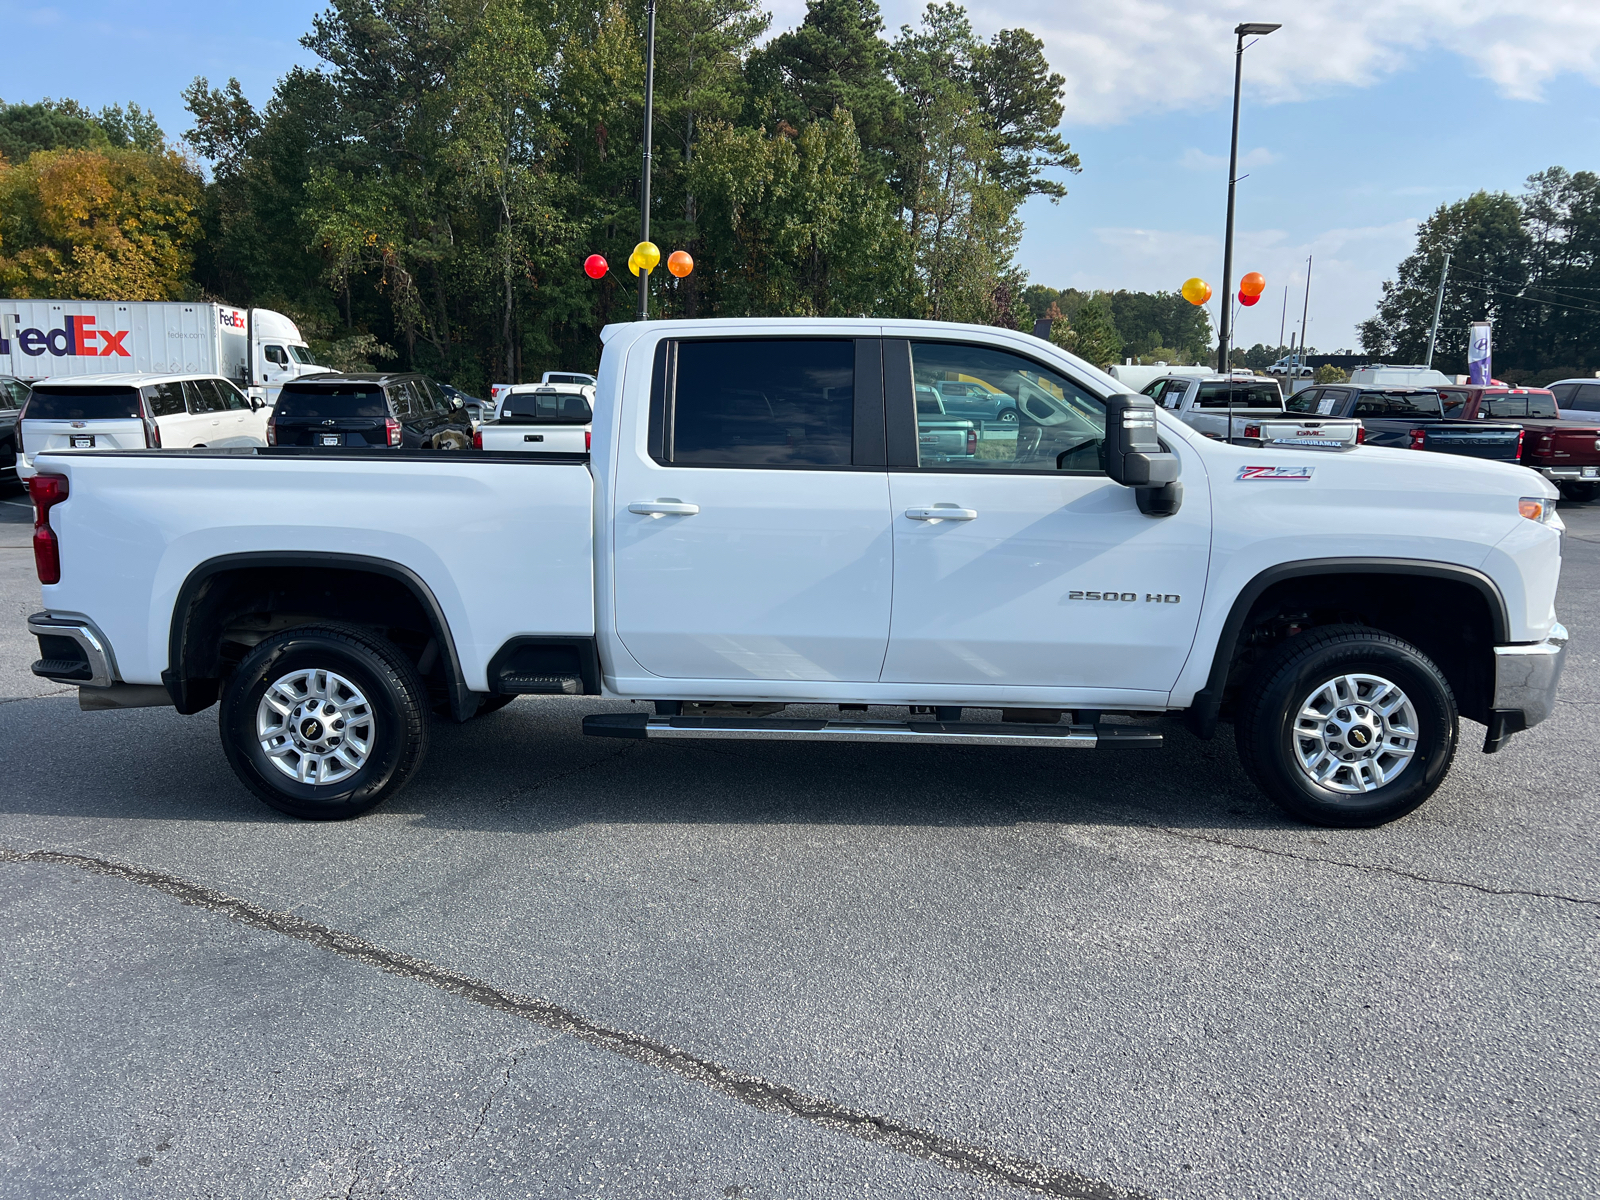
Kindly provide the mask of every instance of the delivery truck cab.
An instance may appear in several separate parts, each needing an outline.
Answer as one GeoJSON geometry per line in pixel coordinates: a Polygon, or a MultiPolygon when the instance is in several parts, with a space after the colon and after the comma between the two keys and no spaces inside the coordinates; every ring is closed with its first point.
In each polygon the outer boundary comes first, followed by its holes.
{"type": "Polygon", "coordinates": [[[286,380],[322,371],[294,322],[282,313],[213,303],[38,300],[0,300],[0,375],[12,375],[30,384],[45,380],[114,373],[220,376],[242,388],[252,398],[271,404],[286,380]]]}

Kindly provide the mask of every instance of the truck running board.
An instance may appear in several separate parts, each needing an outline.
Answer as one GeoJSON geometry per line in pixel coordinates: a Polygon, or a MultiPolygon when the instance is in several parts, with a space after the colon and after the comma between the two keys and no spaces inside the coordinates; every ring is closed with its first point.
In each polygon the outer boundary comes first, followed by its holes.
{"type": "Polygon", "coordinates": [[[911,743],[953,745],[1050,747],[1080,749],[1161,746],[1163,734],[1154,730],[1130,726],[989,724],[929,721],[843,721],[698,717],[658,717],[645,713],[591,714],[583,720],[583,732],[590,736],[642,739],[719,739],[827,741],[869,743],[911,743]]]}

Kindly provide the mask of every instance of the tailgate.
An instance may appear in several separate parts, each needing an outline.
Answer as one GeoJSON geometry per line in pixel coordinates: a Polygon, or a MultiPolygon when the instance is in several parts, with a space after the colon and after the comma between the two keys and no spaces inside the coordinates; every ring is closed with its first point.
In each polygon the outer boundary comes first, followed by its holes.
{"type": "Polygon", "coordinates": [[[1260,438],[1265,445],[1298,446],[1324,448],[1345,448],[1356,446],[1361,423],[1353,419],[1311,419],[1303,421],[1272,420],[1260,422],[1260,438]]]}
{"type": "Polygon", "coordinates": [[[1424,449],[1440,453],[1458,454],[1492,460],[1514,462],[1518,459],[1522,433],[1519,427],[1486,428],[1464,421],[1459,427],[1435,425],[1426,430],[1424,449]]]}
{"type": "Polygon", "coordinates": [[[583,454],[589,450],[588,427],[529,424],[506,424],[494,423],[480,426],[484,451],[503,451],[533,453],[583,454]]]}
{"type": "Polygon", "coordinates": [[[1545,465],[1590,468],[1582,473],[1584,477],[1600,477],[1600,449],[1600,429],[1590,428],[1578,430],[1557,430],[1536,435],[1531,430],[1529,437],[1535,442],[1532,455],[1545,465]]]}
{"type": "Polygon", "coordinates": [[[31,460],[33,456],[48,451],[75,449],[143,449],[146,445],[144,422],[136,417],[127,419],[82,421],[29,419],[21,422],[22,439],[25,455],[31,460]]]}

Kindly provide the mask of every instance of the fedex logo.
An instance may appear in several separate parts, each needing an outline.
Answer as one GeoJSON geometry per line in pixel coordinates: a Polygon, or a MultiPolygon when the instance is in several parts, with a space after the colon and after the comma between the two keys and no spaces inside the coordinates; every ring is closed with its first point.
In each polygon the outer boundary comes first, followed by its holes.
{"type": "MultiPolygon", "coordinates": [[[[94,328],[96,319],[91,316],[66,316],[64,328],[45,331],[35,328],[18,329],[15,340],[22,353],[32,357],[39,357],[48,351],[52,356],[114,356],[131,357],[131,352],[122,344],[130,331],[114,331],[94,328]]],[[[9,338],[0,337],[0,356],[12,353],[9,338]]]]}
{"type": "Polygon", "coordinates": [[[242,330],[246,328],[246,321],[243,314],[237,310],[219,310],[219,323],[225,327],[242,330]]]}

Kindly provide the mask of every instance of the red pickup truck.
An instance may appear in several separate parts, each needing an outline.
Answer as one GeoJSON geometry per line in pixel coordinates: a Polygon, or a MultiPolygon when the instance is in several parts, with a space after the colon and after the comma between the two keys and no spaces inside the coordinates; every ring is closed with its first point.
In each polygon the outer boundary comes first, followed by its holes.
{"type": "Polygon", "coordinates": [[[1561,419],[1554,394],[1546,389],[1466,386],[1438,388],[1446,415],[1462,419],[1510,420],[1521,424],[1526,432],[1520,462],[1553,481],[1570,501],[1589,501],[1600,495],[1600,420],[1561,419]]]}

